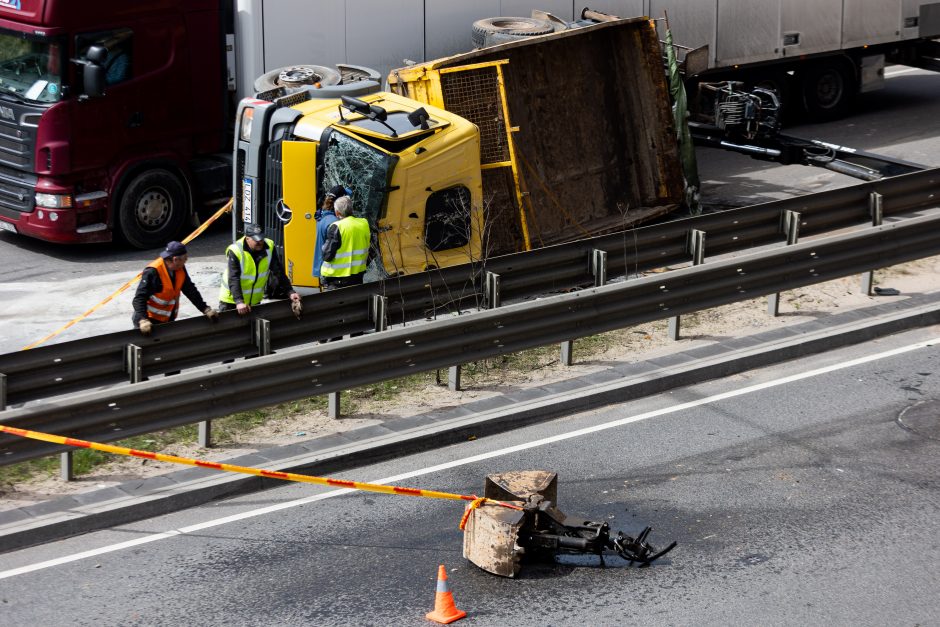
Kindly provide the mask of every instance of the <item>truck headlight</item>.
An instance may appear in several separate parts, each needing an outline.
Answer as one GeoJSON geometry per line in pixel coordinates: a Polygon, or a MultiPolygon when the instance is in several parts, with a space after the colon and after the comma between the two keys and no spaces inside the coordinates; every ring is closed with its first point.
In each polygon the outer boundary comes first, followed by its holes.
{"type": "Polygon", "coordinates": [[[250,140],[254,113],[254,108],[247,108],[243,110],[239,134],[241,139],[245,141],[250,140]]]}
{"type": "Polygon", "coordinates": [[[73,200],[71,195],[62,195],[36,192],[35,197],[35,202],[37,206],[52,209],[72,208],[73,204],[73,200]]]}

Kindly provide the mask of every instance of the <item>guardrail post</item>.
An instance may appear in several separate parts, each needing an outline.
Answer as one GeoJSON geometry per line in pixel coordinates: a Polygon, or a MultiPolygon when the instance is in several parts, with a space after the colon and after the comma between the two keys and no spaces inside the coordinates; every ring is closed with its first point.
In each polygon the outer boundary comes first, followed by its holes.
{"type": "Polygon", "coordinates": [[[328,394],[328,417],[332,419],[338,419],[340,416],[340,412],[341,392],[337,391],[328,394]]]}
{"type": "Polygon", "coordinates": [[[371,297],[369,313],[370,318],[374,324],[374,331],[379,332],[387,330],[387,297],[376,294],[371,297]]]}
{"type": "Polygon", "coordinates": [[[599,287],[607,284],[607,263],[608,255],[607,251],[599,249],[592,249],[591,269],[594,279],[594,286],[599,287]]]}
{"type": "MultiPolygon", "coordinates": [[[[484,309],[493,309],[499,307],[500,303],[500,275],[492,272],[486,271],[484,277],[484,309]]],[[[448,390],[455,392],[461,390],[461,365],[448,367],[448,390]]]]}
{"type": "MultiPolygon", "coordinates": [[[[869,195],[869,211],[872,222],[872,226],[881,226],[883,223],[883,197],[880,193],[872,191],[869,195]]],[[[871,295],[874,285],[874,269],[861,274],[861,290],[864,295],[871,295]]]]}
{"type": "Polygon", "coordinates": [[[142,348],[133,344],[128,344],[125,346],[124,361],[125,372],[129,374],[129,383],[137,383],[143,381],[142,370],[142,348]]]}
{"type": "MultiPolygon", "coordinates": [[[[798,242],[801,217],[801,213],[790,210],[786,210],[781,215],[781,226],[783,231],[786,235],[786,245],[792,245],[798,242]]],[[[780,293],[775,293],[767,296],[768,313],[775,318],[779,315],[780,293]]]]}
{"type": "Polygon", "coordinates": [[[6,410],[7,405],[7,375],[0,373],[0,411],[6,410]]]}
{"type": "MultiPolygon", "coordinates": [[[[705,231],[694,229],[690,229],[687,238],[687,252],[692,256],[692,265],[696,266],[704,263],[705,231]]],[[[669,318],[668,323],[668,335],[670,339],[675,340],[680,339],[680,316],[674,316],[669,318]]]]}
{"type": "Polygon", "coordinates": [[[212,426],[211,421],[206,420],[198,423],[198,445],[202,448],[211,448],[211,428],[212,426]]]}
{"type": "Polygon", "coordinates": [[[60,454],[60,478],[64,481],[70,481],[74,480],[73,451],[66,451],[60,454]]]}
{"type": "Polygon", "coordinates": [[[461,388],[461,384],[462,370],[460,365],[453,366],[448,369],[448,389],[452,391],[459,391],[461,388]]]}
{"type": "MultiPolygon", "coordinates": [[[[608,255],[607,251],[600,249],[592,249],[590,264],[591,272],[594,278],[594,286],[599,287],[605,285],[607,281],[608,255]]],[[[567,340],[560,343],[560,361],[562,365],[569,366],[573,365],[574,358],[573,349],[573,340],[567,340]]]]}
{"type": "Polygon", "coordinates": [[[487,271],[484,278],[484,308],[489,309],[493,309],[499,307],[500,303],[500,275],[487,271]]]}
{"type": "Polygon", "coordinates": [[[262,318],[255,319],[254,338],[254,342],[259,352],[259,356],[266,356],[272,354],[270,340],[271,328],[270,321],[262,318]]]}

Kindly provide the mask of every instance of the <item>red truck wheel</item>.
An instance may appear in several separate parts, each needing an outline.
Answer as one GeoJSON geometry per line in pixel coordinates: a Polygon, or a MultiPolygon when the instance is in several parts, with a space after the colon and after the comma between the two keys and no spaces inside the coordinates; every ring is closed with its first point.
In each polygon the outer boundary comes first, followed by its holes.
{"type": "Polygon", "coordinates": [[[142,249],[161,247],[178,235],[189,212],[188,194],[182,181],[177,176],[166,170],[158,169],[151,169],[136,175],[125,188],[120,200],[118,217],[121,236],[132,246],[142,249]]]}

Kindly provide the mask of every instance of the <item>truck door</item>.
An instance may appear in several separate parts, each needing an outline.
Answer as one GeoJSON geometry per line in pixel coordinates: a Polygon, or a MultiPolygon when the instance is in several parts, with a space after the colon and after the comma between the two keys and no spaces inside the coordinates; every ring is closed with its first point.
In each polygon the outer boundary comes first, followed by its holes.
{"type": "MultiPolygon", "coordinates": [[[[71,157],[73,170],[107,168],[128,141],[128,125],[125,119],[135,74],[134,61],[134,33],[131,29],[121,28],[113,30],[79,34],[75,39],[75,58],[84,59],[89,47],[94,44],[103,45],[108,49],[105,80],[105,96],[96,98],[72,99],[72,118],[71,157]]],[[[80,66],[76,66],[74,89],[76,93],[82,93],[82,72],[80,66]]]]}
{"type": "Polygon", "coordinates": [[[475,136],[448,142],[446,136],[439,139],[440,147],[429,146],[426,154],[433,158],[402,159],[396,171],[396,181],[403,180],[399,190],[392,194],[401,196],[390,203],[386,233],[380,233],[385,268],[389,272],[395,271],[407,274],[481,260],[480,234],[483,230],[482,193],[479,171],[479,145],[475,136]],[[395,251],[393,243],[399,247],[395,251]]]}
{"type": "Polygon", "coordinates": [[[282,146],[282,168],[283,198],[277,201],[276,218],[283,222],[283,249],[286,274],[294,286],[319,287],[319,281],[313,274],[314,252],[319,245],[317,241],[316,200],[317,183],[316,172],[316,153],[319,142],[303,141],[283,141],[282,146]]]}

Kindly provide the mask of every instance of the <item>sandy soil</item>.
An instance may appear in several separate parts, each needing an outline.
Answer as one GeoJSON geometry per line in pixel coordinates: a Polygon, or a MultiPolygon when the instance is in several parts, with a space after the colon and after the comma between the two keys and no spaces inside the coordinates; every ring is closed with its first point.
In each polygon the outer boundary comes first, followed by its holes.
{"type": "MultiPolygon", "coordinates": [[[[663,321],[606,334],[596,341],[575,343],[575,366],[560,366],[557,349],[533,352],[518,360],[523,367],[507,370],[502,359],[494,359],[465,370],[463,377],[464,390],[456,393],[449,392],[445,385],[436,385],[432,376],[429,382],[391,400],[358,399],[356,414],[336,420],[329,419],[324,410],[273,421],[241,434],[236,445],[224,448],[201,449],[194,444],[177,444],[162,452],[180,456],[219,461],[273,446],[283,445],[379,422],[392,417],[413,415],[502,393],[509,388],[527,387],[587,374],[607,368],[612,361],[633,361],[686,349],[695,344],[714,342],[727,337],[746,335],[820,318],[853,308],[858,308],[940,289],[940,257],[934,257],[876,272],[876,285],[898,289],[899,296],[868,296],[861,293],[859,277],[855,276],[785,293],[781,299],[780,316],[773,319],[766,312],[766,300],[761,298],[703,311],[682,317],[682,339],[675,343],[667,337],[667,322],[663,321]]],[[[114,462],[98,468],[89,475],[67,483],[55,478],[34,479],[0,493],[0,510],[10,509],[59,496],[87,491],[176,470],[173,464],[118,457],[114,462]]]]}

